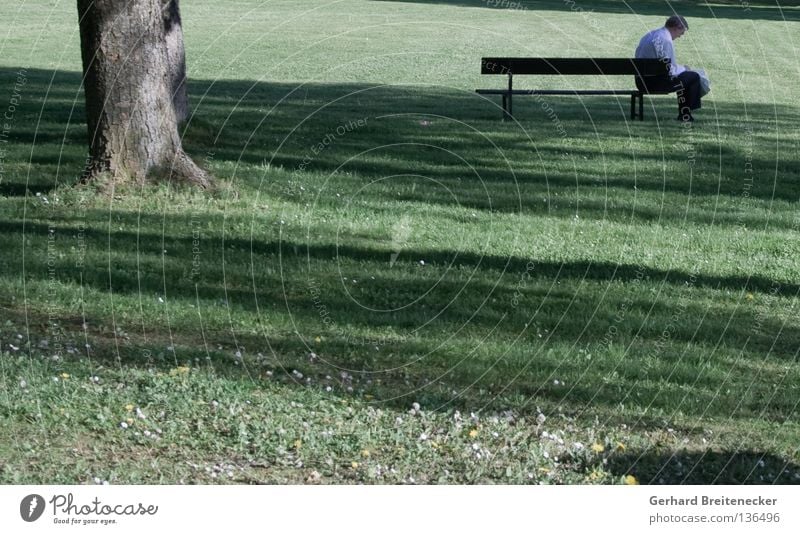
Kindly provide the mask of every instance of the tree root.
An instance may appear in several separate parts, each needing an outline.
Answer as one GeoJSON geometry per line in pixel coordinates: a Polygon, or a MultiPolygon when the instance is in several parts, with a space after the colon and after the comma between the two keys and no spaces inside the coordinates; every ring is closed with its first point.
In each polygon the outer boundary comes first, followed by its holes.
{"type": "Polygon", "coordinates": [[[215,184],[213,177],[194,162],[182,149],[178,153],[174,158],[168,174],[170,179],[182,184],[198,186],[206,190],[214,188],[215,184]]]}
{"type": "Polygon", "coordinates": [[[133,175],[120,169],[112,170],[107,164],[93,163],[86,168],[80,179],[81,184],[94,186],[101,192],[113,192],[115,184],[128,184],[143,185],[149,181],[153,183],[166,182],[199,187],[205,190],[213,190],[216,186],[213,176],[199,166],[181,149],[166,165],[152,169],[146,177],[133,175]]]}

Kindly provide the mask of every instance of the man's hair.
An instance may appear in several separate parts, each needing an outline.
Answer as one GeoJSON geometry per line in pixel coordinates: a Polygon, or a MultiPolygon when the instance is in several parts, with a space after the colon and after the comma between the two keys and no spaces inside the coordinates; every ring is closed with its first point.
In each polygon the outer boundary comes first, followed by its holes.
{"type": "Polygon", "coordinates": [[[665,24],[665,27],[670,28],[683,28],[688,31],[689,27],[687,21],[683,16],[677,15],[673,15],[668,18],[665,24]]]}

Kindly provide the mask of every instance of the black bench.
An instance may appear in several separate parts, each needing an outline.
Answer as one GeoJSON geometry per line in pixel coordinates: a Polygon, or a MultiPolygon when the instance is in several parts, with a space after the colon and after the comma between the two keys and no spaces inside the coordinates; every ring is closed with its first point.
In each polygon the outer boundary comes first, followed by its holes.
{"type": "Polygon", "coordinates": [[[512,118],[512,96],[517,95],[630,95],[631,117],[633,121],[637,116],[636,104],[638,99],[638,118],[643,121],[644,104],[643,99],[645,94],[670,94],[666,91],[653,92],[634,90],[513,90],[513,79],[515,75],[626,75],[645,79],[652,77],[669,77],[669,64],[657,59],[605,58],[481,58],[481,75],[508,75],[507,89],[476,89],[477,94],[502,96],[503,119],[512,118]]]}

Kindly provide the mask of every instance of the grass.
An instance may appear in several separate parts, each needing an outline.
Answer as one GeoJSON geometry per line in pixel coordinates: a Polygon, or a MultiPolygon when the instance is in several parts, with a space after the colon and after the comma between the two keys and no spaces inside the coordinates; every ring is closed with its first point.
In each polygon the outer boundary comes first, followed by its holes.
{"type": "MultiPolygon", "coordinates": [[[[0,7],[9,29],[0,44],[1,106],[11,101],[19,67],[26,75],[2,157],[0,188],[0,418],[12,439],[0,439],[0,481],[7,483],[359,483],[624,483],[629,475],[642,483],[796,483],[800,480],[798,280],[798,113],[793,91],[799,76],[794,52],[798,8],[754,3],[749,13],[733,2],[711,7],[673,1],[690,20],[691,32],[676,45],[680,60],[707,68],[715,85],[692,129],[675,124],[672,98],[650,99],[645,122],[626,121],[627,101],[610,98],[518,99],[515,122],[500,122],[499,103],[476,96],[473,89],[502,84],[478,75],[481,55],[628,56],[640,34],[664,21],[664,2],[639,2],[634,13],[617,2],[588,2],[598,23],[561,3],[521,2],[525,9],[500,9],[481,2],[345,2],[193,3],[183,6],[194,116],[185,131],[185,147],[220,180],[221,189],[209,195],[167,185],[118,188],[113,196],[75,185],[86,153],[75,6],[68,2],[26,2],[26,9],[0,7]]],[[[628,86],[629,80],[525,79],[519,86],[628,86]]]]}

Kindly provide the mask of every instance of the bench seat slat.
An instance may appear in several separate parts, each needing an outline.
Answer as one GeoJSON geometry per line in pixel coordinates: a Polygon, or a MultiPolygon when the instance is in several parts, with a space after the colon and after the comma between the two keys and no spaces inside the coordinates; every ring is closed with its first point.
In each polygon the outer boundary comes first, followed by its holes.
{"type": "Polygon", "coordinates": [[[481,58],[481,74],[498,75],[625,75],[656,76],[668,73],[669,64],[657,59],[611,58],[481,58]]]}
{"type": "Polygon", "coordinates": [[[524,90],[490,89],[480,89],[475,91],[480,94],[489,94],[498,95],[502,94],[523,95],[629,95],[638,95],[640,91],[636,90],[524,90]]]}

